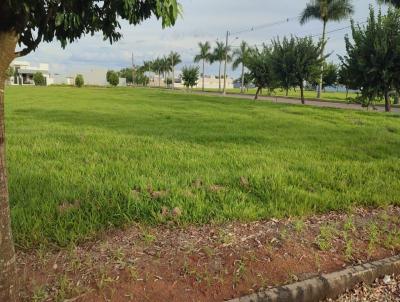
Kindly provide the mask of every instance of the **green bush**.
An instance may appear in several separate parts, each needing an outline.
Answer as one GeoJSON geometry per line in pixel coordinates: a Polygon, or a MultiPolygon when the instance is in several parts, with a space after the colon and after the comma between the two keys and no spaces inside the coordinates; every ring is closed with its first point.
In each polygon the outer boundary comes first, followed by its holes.
{"type": "Polygon", "coordinates": [[[199,77],[199,67],[193,67],[191,66],[187,67],[185,66],[182,70],[182,76],[183,82],[185,87],[189,88],[189,87],[193,88],[193,86],[197,85],[197,84],[199,77]]]}
{"type": "Polygon", "coordinates": [[[114,71],[108,71],[107,74],[107,80],[109,84],[113,86],[117,86],[119,83],[119,75],[114,71]]]}
{"type": "Polygon", "coordinates": [[[82,75],[80,74],[78,74],[75,79],[75,85],[80,88],[81,87],[84,85],[84,79],[82,75]]]}
{"type": "Polygon", "coordinates": [[[41,72],[36,72],[33,77],[34,82],[36,86],[46,86],[46,79],[41,72]]]}

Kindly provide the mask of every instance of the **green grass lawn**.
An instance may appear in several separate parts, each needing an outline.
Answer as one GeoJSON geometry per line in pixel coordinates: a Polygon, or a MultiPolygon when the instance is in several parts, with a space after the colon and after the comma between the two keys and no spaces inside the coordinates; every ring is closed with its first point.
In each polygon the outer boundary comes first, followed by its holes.
{"type": "Polygon", "coordinates": [[[181,224],[219,222],[230,220],[250,220],[346,209],[356,205],[381,206],[389,204],[400,204],[400,116],[396,115],[306,107],[208,96],[194,95],[149,89],[70,88],[66,87],[32,88],[6,87],[7,148],[13,225],[17,245],[27,248],[43,244],[67,245],[91,237],[101,230],[113,226],[120,226],[133,221],[143,223],[165,223],[165,217],[159,215],[163,206],[182,209],[181,224]],[[147,190],[150,186],[153,191],[168,191],[159,198],[152,198],[147,190]],[[240,177],[248,179],[248,187],[240,183],[240,177]],[[191,184],[198,179],[205,184],[199,187],[191,184]]]}

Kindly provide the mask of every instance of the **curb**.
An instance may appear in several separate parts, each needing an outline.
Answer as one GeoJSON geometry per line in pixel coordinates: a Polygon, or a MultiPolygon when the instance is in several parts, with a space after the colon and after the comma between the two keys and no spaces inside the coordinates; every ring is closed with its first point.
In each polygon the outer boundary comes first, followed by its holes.
{"type": "Polygon", "coordinates": [[[341,271],[323,275],[303,281],[295,283],[290,285],[278,287],[258,293],[228,301],[229,302],[315,302],[323,300],[336,298],[347,291],[353,288],[358,284],[362,282],[369,284],[373,283],[376,279],[387,275],[400,274],[400,254],[393,257],[378,261],[349,268],[341,271]]]}

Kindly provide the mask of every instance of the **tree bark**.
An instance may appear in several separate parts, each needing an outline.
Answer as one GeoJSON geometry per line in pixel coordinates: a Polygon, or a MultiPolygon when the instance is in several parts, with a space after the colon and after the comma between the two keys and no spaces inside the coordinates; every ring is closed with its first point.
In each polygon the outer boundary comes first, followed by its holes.
{"type": "MultiPolygon", "coordinates": [[[[320,76],[318,89],[317,94],[317,98],[320,99],[321,97],[322,86],[323,82],[323,79],[324,65],[322,61],[321,66],[321,72],[320,76]]],[[[321,52],[321,59],[323,59],[324,55],[324,51],[325,47],[324,42],[325,44],[326,29],[327,21],[324,20],[323,25],[322,45],[321,52]]]]}
{"type": "Polygon", "coordinates": [[[241,92],[243,95],[244,91],[244,63],[242,63],[242,68],[241,83],[241,92]]]}
{"type": "Polygon", "coordinates": [[[346,101],[348,98],[349,90],[346,86],[346,101]]]}
{"type": "Polygon", "coordinates": [[[391,104],[389,94],[388,92],[385,92],[385,112],[391,112],[391,104]]]}
{"type": "Polygon", "coordinates": [[[11,227],[10,211],[8,189],[6,165],[5,142],[4,100],[5,78],[6,70],[15,57],[15,50],[18,39],[16,32],[0,32],[0,301],[12,302],[17,301],[17,279],[15,257],[15,252],[13,242],[11,227]]]}
{"type": "Polygon", "coordinates": [[[258,100],[258,96],[260,91],[262,90],[260,89],[262,88],[258,87],[256,93],[254,100],[258,100]]]}
{"type": "Polygon", "coordinates": [[[300,85],[301,97],[301,103],[304,104],[305,104],[304,93],[304,86],[302,81],[300,85]]]}
{"type": "Polygon", "coordinates": [[[286,89],[286,94],[285,92],[286,97],[288,97],[289,91],[289,89],[286,89]]]}

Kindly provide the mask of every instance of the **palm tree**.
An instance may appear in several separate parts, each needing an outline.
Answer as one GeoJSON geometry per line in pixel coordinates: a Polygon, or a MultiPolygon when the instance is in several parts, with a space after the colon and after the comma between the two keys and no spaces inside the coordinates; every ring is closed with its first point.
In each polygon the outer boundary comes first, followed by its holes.
{"type": "Polygon", "coordinates": [[[213,51],[212,56],[212,62],[217,61],[219,62],[219,91],[221,91],[221,70],[223,61],[225,60],[226,52],[228,52],[228,56],[227,57],[229,63],[232,59],[231,55],[230,54],[230,47],[227,48],[223,42],[216,41],[216,46],[213,51]]]}
{"type": "Polygon", "coordinates": [[[160,60],[160,71],[163,75],[164,84],[167,85],[167,81],[166,78],[168,74],[172,69],[169,58],[167,56],[163,56],[160,60]]]}
{"type": "Polygon", "coordinates": [[[211,48],[210,44],[207,40],[207,42],[203,43],[200,42],[198,45],[200,49],[200,53],[194,57],[194,62],[197,63],[201,61],[202,61],[202,90],[204,91],[205,68],[205,64],[206,62],[210,62],[212,58],[212,56],[210,52],[211,48]]]}
{"type": "Polygon", "coordinates": [[[162,64],[162,59],[158,58],[156,58],[152,63],[152,67],[151,67],[154,73],[158,74],[158,79],[159,85],[157,86],[161,87],[161,82],[162,64]]]}
{"type": "MultiPolygon", "coordinates": [[[[300,17],[300,22],[302,25],[309,21],[313,19],[321,20],[323,24],[322,42],[321,57],[324,57],[324,50],[326,41],[326,26],[329,21],[333,21],[337,22],[345,19],[352,15],[354,11],[352,0],[310,0],[300,17]]],[[[317,98],[321,97],[322,84],[323,68],[324,68],[322,63],[321,68],[321,73],[319,81],[319,85],[318,89],[317,98]]]]}
{"type": "Polygon", "coordinates": [[[239,48],[234,50],[233,55],[233,70],[236,70],[239,66],[240,65],[242,66],[241,77],[241,93],[244,93],[244,82],[245,66],[248,61],[250,54],[250,48],[248,44],[244,41],[242,41],[240,46],[239,48]]]}
{"type": "Polygon", "coordinates": [[[172,67],[172,89],[174,89],[175,83],[175,68],[178,64],[182,63],[181,56],[176,52],[171,52],[168,58],[170,62],[170,66],[172,67]]]}
{"type": "Polygon", "coordinates": [[[400,0],[378,0],[376,1],[380,4],[386,4],[394,6],[396,8],[400,8],[400,0]]]}

